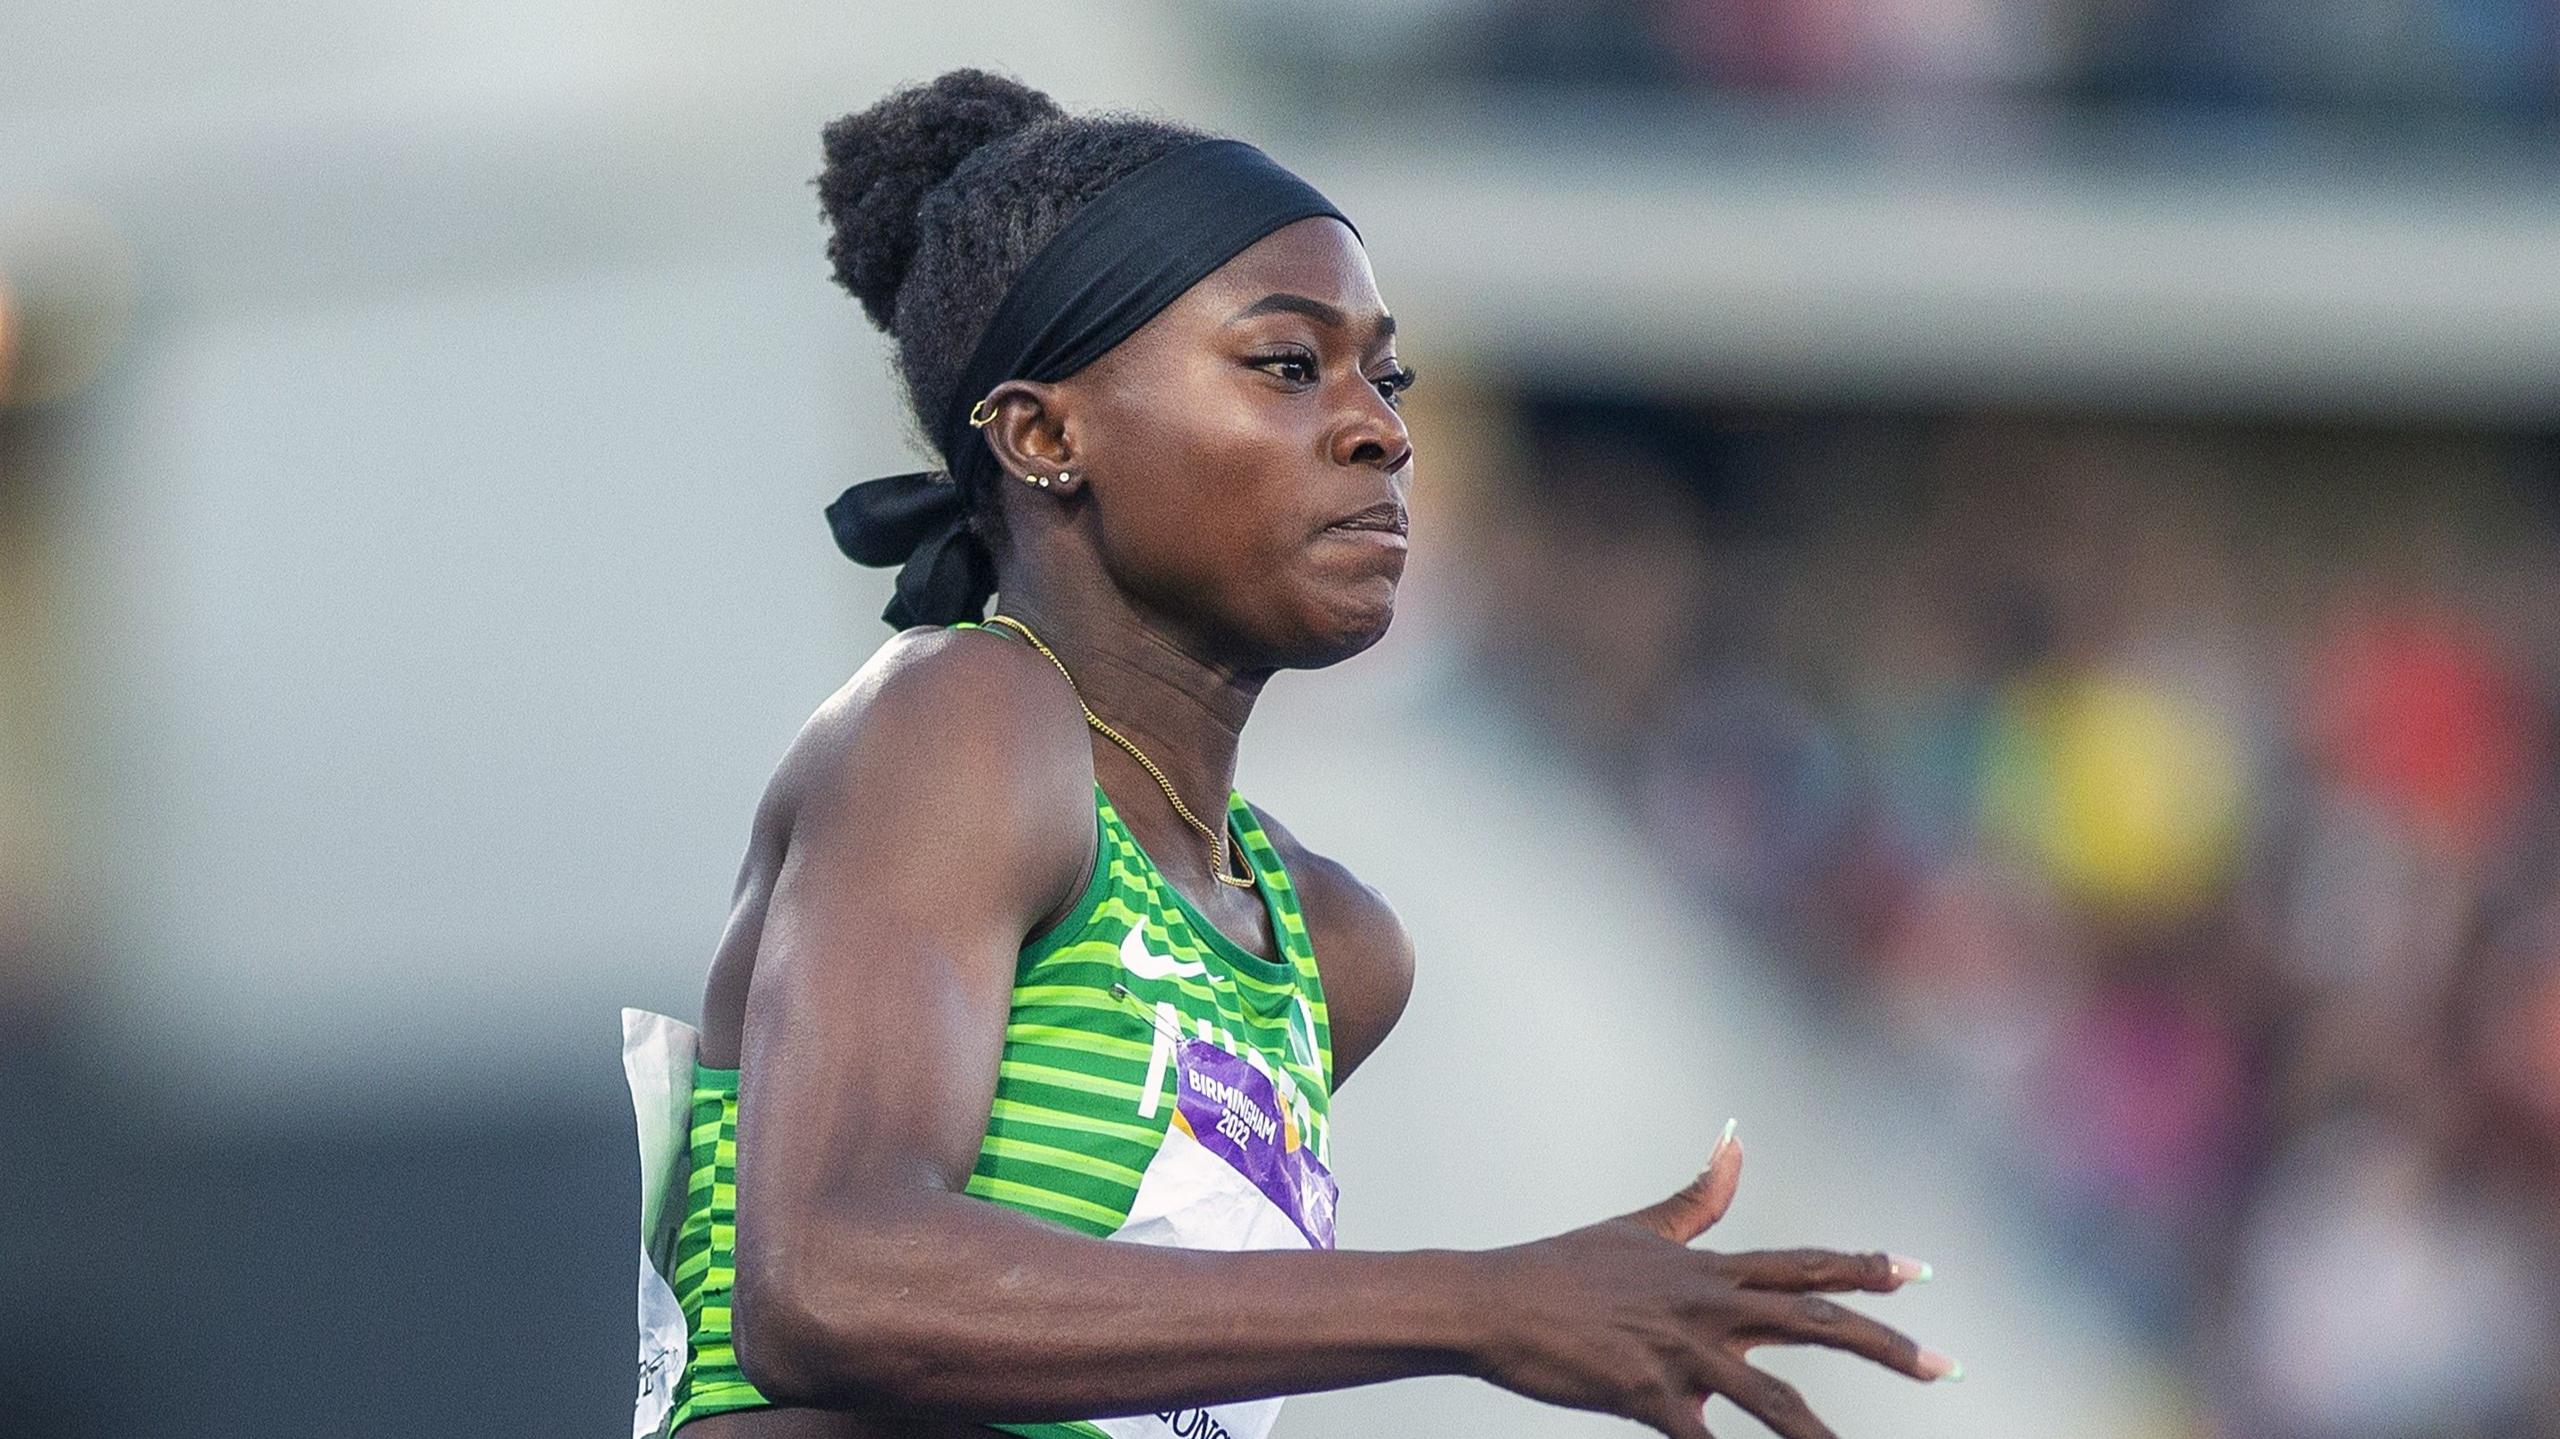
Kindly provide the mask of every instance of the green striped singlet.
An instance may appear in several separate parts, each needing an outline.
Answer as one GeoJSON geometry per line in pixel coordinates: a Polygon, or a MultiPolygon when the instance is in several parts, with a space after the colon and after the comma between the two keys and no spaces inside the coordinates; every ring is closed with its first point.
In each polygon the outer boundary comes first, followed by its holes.
{"type": "MultiPolygon", "coordinates": [[[[1329,1163],[1328,1105],[1333,1058],[1323,990],[1299,904],[1286,869],[1240,793],[1230,791],[1227,807],[1235,838],[1250,857],[1280,950],[1277,963],[1251,954],[1217,930],[1162,875],[1095,784],[1098,847],[1092,878],[1071,913],[1021,948],[991,1114],[966,1193],[1096,1236],[1110,1237],[1130,1222],[1144,1176],[1161,1155],[1195,1163],[1200,1150],[1176,1090],[1190,1073],[1167,1034],[1213,1041],[1269,1080],[1289,1147],[1329,1163]]],[[[736,1364],[730,1338],[739,1071],[697,1065],[694,1072],[687,1213],[677,1238],[672,1284],[688,1325],[688,1351],[667,1433],[695,1417],[764,1405],[736,1364]]],[[[992,1425],[1034,1439],[1113,1439],[1131,1420],[992,1425]]],[[[1321,1243],[1330,1247],[1330,1188],[1321,1243]]]]}

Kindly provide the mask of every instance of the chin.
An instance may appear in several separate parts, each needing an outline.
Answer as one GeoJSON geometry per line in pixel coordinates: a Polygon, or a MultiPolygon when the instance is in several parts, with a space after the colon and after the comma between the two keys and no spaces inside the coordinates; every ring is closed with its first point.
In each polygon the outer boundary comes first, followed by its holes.
{"type": "Polygon", "coordinates": [[[1359,655],[1385,637],[1393,618],[1396,587],[1394,580],[1382,579],[1328,591],[1312,609],[1310,620],[1292,645],[1283,668],[1320,669],[1359,655]]]}

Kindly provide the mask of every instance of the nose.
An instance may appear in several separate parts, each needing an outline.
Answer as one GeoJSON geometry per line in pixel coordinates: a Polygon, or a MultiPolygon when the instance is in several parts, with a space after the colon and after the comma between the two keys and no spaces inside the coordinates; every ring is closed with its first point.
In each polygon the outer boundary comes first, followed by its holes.
{"type": "Polygon", "coordinates": [[[1347,466],[1370,466],[1392,475],[1404,470],[1411,461],[1411,440],[1401,415],[1366,377],[1353,373],[1350,381],[1357,385],[1360,397],[1355,410],[1336,431],[1333,444],[1335,462],[1347,466]]]}

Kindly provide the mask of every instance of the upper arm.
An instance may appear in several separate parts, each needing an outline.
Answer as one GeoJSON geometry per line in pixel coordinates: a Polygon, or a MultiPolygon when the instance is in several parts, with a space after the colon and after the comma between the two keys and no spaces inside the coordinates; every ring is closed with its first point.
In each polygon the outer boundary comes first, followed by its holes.
{"type": "Polygon", "coordinates": [[[819,1217],[890,1206],[900,1192],[961,1189],[974,1165],[990,1110],[1019,947],[1034,926],[1077,890],[1093,850],[1089,752],[1079,718],[1054,672],[1025,650],[950,633],[896,642],[812,723],[776,778],[787,794],[787,844],[772,886],[746,1000],[741,1056],[737,1255],[741,1289],[789,1282],[819,1217]]]}
{"type": "Polygon", "coordinates": [[[1408,931],[1385,897],[1338,862],[1307,850],[1283,826],[1258,810],[1256,814],[1287,862],[1304,911],[1323,986],[1334,1061],[1332,1087],[1336,1091],[1392,1031],[1409,1000],[1415,972],[1415,953],[1408,931]]]}

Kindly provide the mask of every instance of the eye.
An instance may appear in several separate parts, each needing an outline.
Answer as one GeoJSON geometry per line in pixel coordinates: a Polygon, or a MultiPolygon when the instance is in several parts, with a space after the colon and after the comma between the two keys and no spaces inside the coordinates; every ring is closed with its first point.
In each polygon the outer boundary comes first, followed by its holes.
{"type": "Polygon", "coordinates": [[[1288,350],[1255,357],[1250,363],[1258,367],[1273,366],[1290,366],[1302,371],[1304,380],[1311,381],[1316,378],[1316,362],[1313,356],[1297,350],[1288,350]]]}
{"type": "MultiPolygon", "coordinates": [[[[1288,377],[1303,383],[1312,382],[1317,378],[1317,363],[1314,357],[1302,351],[1288,350],[1255,357],[1249,362],[1256,367],[1285,367],[1297,373],[1288,377]]],[[[1400,396],[1417,382],[1418,374],[1411,366],[1399,363],[1395,369],[1373,380],[1392,407],[1400,407],[1400,396]]]]}
{"type": "Polygon", "coordinates": [[[1417,372],[1409,365],[1399,364],[1397,368],[1375,381],[1392,407],[1400,408],[1402,394],[1412,388],[1419,378],[1417,372]]]}

